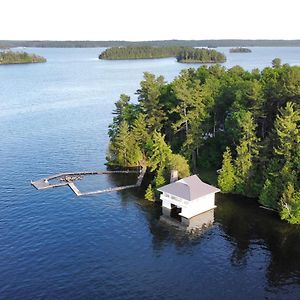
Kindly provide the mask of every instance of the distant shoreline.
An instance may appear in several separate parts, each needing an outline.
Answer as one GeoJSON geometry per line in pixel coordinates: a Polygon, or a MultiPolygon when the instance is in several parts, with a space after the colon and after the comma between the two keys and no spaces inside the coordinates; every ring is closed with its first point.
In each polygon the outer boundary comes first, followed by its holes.
{"type": "Polygon", "coordinates": [[[71,41],[37,40],[0,40],[0,48],[26,47],[45,48],[87,48],[108,47],[131,46],[177,46],[200,47],[274,47],[300,47],[300,39],[296,40],[258,40],[236,39],[222,39],[218,40],[164,40],[142,41],[71,41]]]}

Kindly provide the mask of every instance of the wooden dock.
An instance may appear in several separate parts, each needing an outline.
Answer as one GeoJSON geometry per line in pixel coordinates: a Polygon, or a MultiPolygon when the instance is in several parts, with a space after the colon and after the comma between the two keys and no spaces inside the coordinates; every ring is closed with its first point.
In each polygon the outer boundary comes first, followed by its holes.
{"type": "Polygon", "coordinates": [[[93,195],[111,192],[115,191],[119,191],[132,188],[140,187],[142,183],[144,176],[146,172],[146,167],[144,167],[139,171],[89,171],[79,172],[61,173],[57,174],[35,181],[31,181],[31,185],[35,187],[37,190],[41,190],[60,187],[67,186],[78,196],[84,196],[93,195]],[[77,180],[66,180],[66,178],[71,178],[75,176],[95,175],[110,174],[135,174],[139,173],[136,184],[124,186],[120,186],[104,189],[93,191],[85,192],[81,192],[73,182],[77,180]],[[64,179],[66,182],[53,184],[49,183],[49,180],[53,180],[56,179],[64,179]]]}

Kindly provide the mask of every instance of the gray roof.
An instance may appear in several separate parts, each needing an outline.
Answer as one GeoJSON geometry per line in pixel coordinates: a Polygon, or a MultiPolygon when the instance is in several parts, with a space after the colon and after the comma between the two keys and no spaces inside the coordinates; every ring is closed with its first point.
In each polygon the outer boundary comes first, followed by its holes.
{"type": "Polygon", "coordinates": [[[205,183],[202,181],[200,179],[197,175],[193,175],[188,177],[187,177],[170,184],[164,186],[159,188],[158,191],[164,192],[187,200],[194,200],[198,198],[212,193],[216,193],[220,191],[219,189],[215,187],[205,183]]]}

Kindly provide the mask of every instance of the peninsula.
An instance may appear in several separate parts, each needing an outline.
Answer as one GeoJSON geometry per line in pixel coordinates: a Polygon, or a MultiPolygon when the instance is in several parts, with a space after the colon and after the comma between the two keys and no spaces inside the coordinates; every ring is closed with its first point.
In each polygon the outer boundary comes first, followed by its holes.
{"type": "Polygon", "coordinates": [[[200,48],[184,47],[174,46],[154,47],[148,46],[138,46],[136,47],[115,47],[109,48],[104,51],[99,55],[99,59],[113,60],[132,59],[148,59],[159,58],[176,57],[178,62],[187,63],[222,63],[226,61],[225,55],[217,51],[212,49],[200,48]]]}
{"type": "Polygon", "coordinates": [[[20,64],[35,63],[39,63],[46,62],[46,60],[44,57],[33,54],[31,54],[24,52],[15,52],[8,50],[10,51],[4,51],[0,52],[0,64],[20,64]]]}
{"type": "Polygon", "coordinates": [[[167,83],[163,77],[146,72],[136,93],[138,98],[136,103],[130,102],[130,97],[123,94],[115,104],[114,117],[109,128],[110,141],[107,158],[109,164],[127,167],[142,165],[147,166],[153,177],[146,191],[145,198],[151,200],[155,199],[158,189],[170,181],[170,170],[177,170],[180,178],[188,177],[191,168],[194,174],[206,170],[211,171],[217,178],[218,186],[223,193],[232,193],[253,198],[263,206],[277,211],[281,218],[292,224],[300,224],[300,126],[299,95],[300,76],[300,67],[281,63],[280,58],[275,58],[270,66],[260,71],[256,68],[250,72],[238,66],[227,69],[221,65],[202,66],[197,69],[190,68],[182,71],[172,82],[167,83]]]}

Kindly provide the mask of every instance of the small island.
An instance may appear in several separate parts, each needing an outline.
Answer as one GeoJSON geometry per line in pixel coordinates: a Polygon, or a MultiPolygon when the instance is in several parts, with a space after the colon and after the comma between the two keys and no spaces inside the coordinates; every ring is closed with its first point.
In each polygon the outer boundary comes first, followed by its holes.
{"type": "Polygon", "coordinates": [[[243,47],[235,47],[237,48],[232,48],[228,51],[231,53],[250,53],[252,52],[251,49],[243,47]]]}
{"type": "Polygon", "coordinates": [[[41,63],[46,62],[46,59],[44,57],[33,54],[31,54],[24,52],[14,52],[10,50],[8,51],[1,51],[0,54],[0,64],[18,64],[37,63],[41,63]]]}
{"type": "Polygon", "coordinates": [[[184,47],[176,46],[154,47],[146,46],[139,46],[137,47],[113,47],[107,49],[99,55],[99,59],[110,60],[117,60],[140,59],[148,59],[161,58],[176,57],[177,61],[183,63],[222,63],[226,61],[225,55],[217,51],[212,49],[200,48],[184,47]]]}

